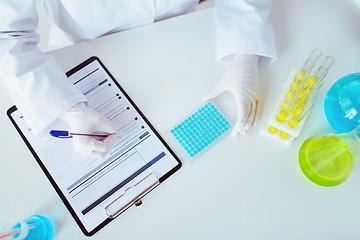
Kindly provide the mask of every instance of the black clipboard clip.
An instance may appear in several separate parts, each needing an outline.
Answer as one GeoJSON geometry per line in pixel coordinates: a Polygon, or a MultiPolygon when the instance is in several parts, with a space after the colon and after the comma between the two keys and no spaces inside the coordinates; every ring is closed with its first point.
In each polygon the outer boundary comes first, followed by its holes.
{"type": "Polygon", "coordinates": [[[127,188],[122,194],[104,208],[105,212],[109,218],[115,218],[123,212],[132,205],[139,206],[142,204],[142,200],[141,200],[144,196],[158,185],[160,184],[159,179],[154,173],[150,173],[136,184],[127,188]]]}

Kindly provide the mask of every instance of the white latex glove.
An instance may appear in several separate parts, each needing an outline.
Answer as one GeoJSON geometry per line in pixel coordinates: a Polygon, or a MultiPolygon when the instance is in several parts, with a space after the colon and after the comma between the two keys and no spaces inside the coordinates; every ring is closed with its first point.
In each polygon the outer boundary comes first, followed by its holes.
{"type": "Polygon", "coordinates": [[[226,91],[228,91],[234,96],[237,108],[237,119],[234,128],[232,132],[232,136],[235,137],[239,134],[246,134],[255,123],[257,119],[260,100],[260,96],[257,90],[258,80],[258,55],[242,54],[236,55],[232,64],[220,80],[208,94],[204,96],[204,100],[208,100],[217,96],[226,91]]]}
{"type": "Polygon", "coordinates": [[[105,138],[103,137],[77,136],[73,136],[74,151],[85,153],[92,156],[96,158],[103,158],[107,153],[114,145],[117,139],[115,126],[95,111],[86,106],[86,105],[83,101],[69,109],[61,118],[69,124],[71,128],[71,132],[77,133],[102,134],[112,134],[105,138]]]}

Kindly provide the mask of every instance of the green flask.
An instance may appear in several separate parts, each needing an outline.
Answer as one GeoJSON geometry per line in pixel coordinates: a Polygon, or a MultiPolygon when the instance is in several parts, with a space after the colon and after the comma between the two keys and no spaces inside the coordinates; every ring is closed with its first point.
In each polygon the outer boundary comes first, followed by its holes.
{"type": "Polygon", "coordinates": [[[313,136],[307,139],[302,145],[299,152],[299,164],[304,174],[314,183],[324,186],[334,186],[343,183],[349,176],[352,170],[355,160],[359,157],[360,143],[360,124],[356,129],[349,133],[318,135],[313,136]]]}

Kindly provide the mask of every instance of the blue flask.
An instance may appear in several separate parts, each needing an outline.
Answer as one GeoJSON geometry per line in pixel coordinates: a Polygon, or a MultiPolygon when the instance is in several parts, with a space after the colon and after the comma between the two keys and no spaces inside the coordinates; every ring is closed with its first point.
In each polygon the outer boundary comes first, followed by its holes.
{"type": "Polygon", "coordinates": [[[326,116],[330,124],[336,131],[341,132],[349,132],[355,129],[360,123],[360,73],[354,73],[349,75],[345,76],[337,81],[329,90],[326,96],[324,105],[325,111],[326,116]]]}
{"type": "Polygon", "coordinates": [[[53,220],[50,216],[43,214],[37,214],[29,217],[24,220],[14,224],[11,228],[0,234],[1,239],[8,239],[29,240],[49,240],[53,239],[55,232],[55,224],[53,220]]]}

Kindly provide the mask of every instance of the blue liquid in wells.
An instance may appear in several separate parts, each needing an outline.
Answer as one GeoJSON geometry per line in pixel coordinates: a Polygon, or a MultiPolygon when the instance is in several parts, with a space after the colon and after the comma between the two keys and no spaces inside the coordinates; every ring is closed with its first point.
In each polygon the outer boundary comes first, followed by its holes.
{"type": "Polygon", "coordinates": [[[213,104],[209,102],[200,108],[198,110],[172,129],[171,130],[171,134],[175,137],[177,141],[187,153],[190,157],[194,157],[204,150],[226,132],[232,127],[229,122],[213,104]]]}
{"type": "Polygon", "coordinates": [[[326,96],[324,105],[325,111],[326,116],[329,122],[334,129],[339,132],[349,132],[356,128],[360,123],[360,73],[355,73],[346,76],[337,81],[329,90],[326,96]]]}

